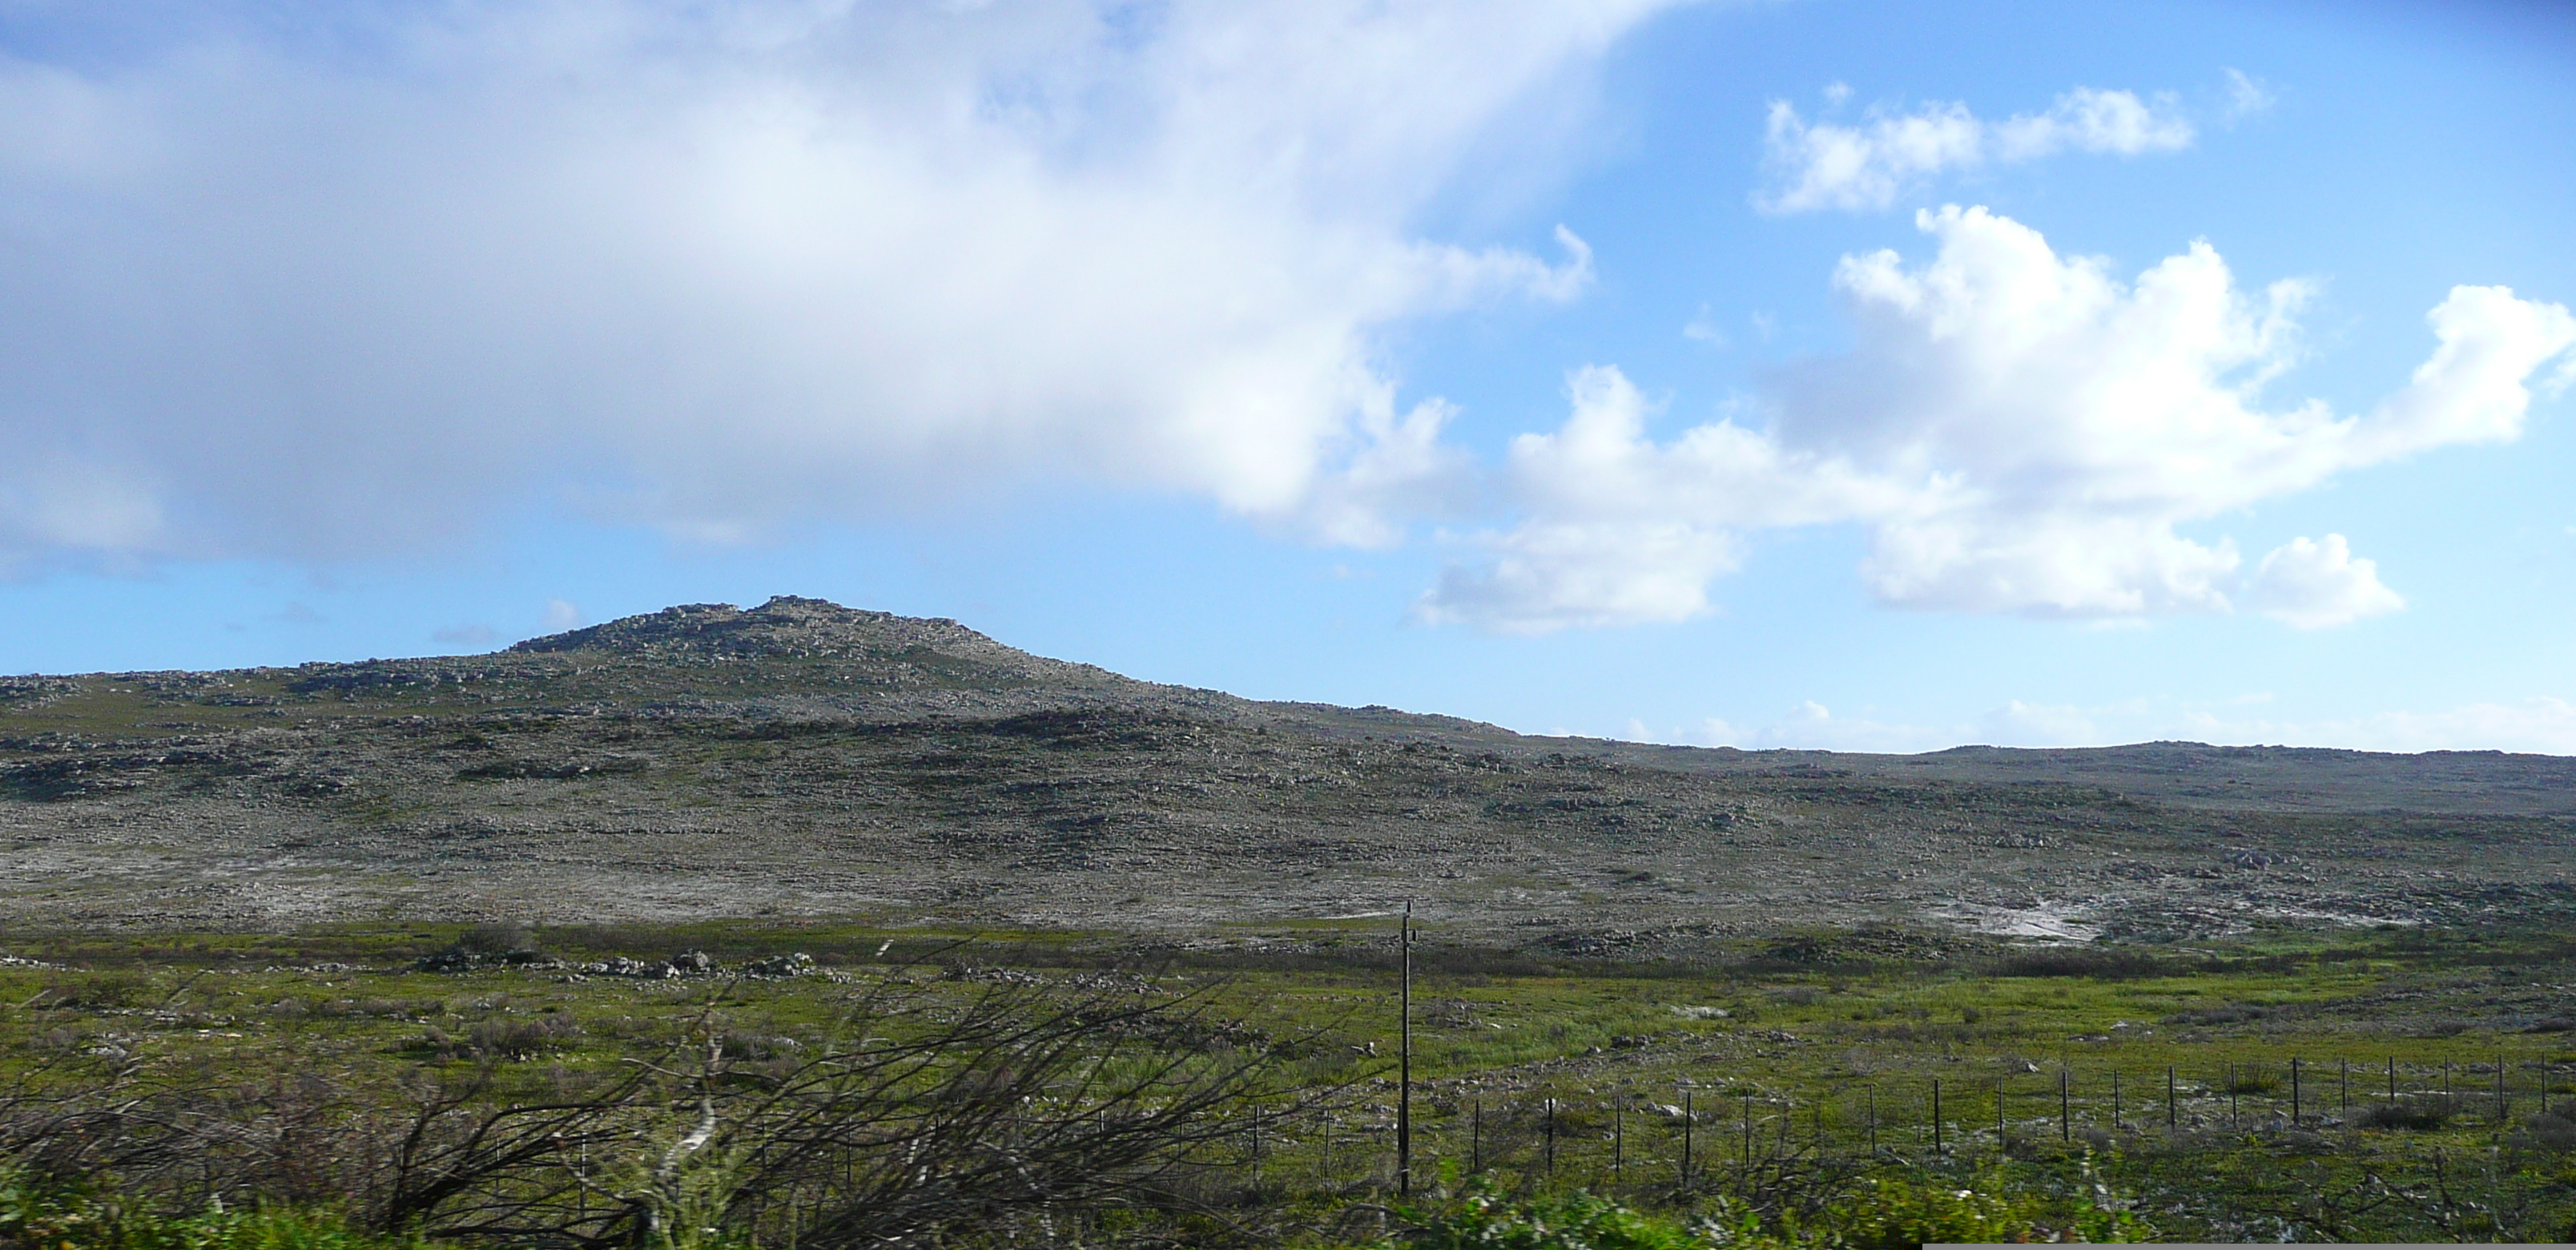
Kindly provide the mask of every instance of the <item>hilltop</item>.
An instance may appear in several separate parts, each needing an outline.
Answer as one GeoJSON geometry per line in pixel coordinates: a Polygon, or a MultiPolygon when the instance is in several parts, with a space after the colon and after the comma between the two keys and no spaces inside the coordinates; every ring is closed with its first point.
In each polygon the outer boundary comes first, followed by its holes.
{"type": "Polygon", "coordinates": [[[1917,756],[1684,748],[1533,736],[1446,716],[1240,699],[1029,654],[961,625],[782,597],[750,609],[693,604],[528,641],[494,654],[208,672],[0,678],[0,924],[266,928],[362,917],[467,916],[545,921],[797,915],[1204,934],[1221,926],[1298,924],[1422,898],[1428,916],[1506,940],[1594,952],[1642,951],[1794,926],[1905,926],[2171,941],[2265,925],[2417,923],[2561,914],[2576,818],[2576,759],[2489,753],[2408,755],[2163,743],[2091,750],[1962,749],[1917,756]]]}

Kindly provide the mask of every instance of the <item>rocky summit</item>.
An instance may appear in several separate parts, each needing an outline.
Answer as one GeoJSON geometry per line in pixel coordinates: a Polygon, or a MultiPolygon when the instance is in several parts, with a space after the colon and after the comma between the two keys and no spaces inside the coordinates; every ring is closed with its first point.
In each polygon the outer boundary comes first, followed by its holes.
{"type": "Polygon", "coordinates": [[[1798,928],[1952,930],[2059,940],[2176,941],[2274,926],[2412,925],[2565,914],[2576,831],[2576,760],[2491,753],[2382,754],[2161,743],[2095,750],[1963,749],[1913,756],[1696,749],[1525,735],[1445,716],[1239,699],[1028,654],[961,625],[782,597],[751,609],[693,604],[532,640],[494,654],[219,671],[0,678],[0,927],[283,928],[346,919],[469,918],[531,922],[826,916],[890,923],[1101,929],[1196,937],[1381,911],[1403,898],[1451,931],[1568,953],[1645,956],[1736,936],[1798,928]]]}

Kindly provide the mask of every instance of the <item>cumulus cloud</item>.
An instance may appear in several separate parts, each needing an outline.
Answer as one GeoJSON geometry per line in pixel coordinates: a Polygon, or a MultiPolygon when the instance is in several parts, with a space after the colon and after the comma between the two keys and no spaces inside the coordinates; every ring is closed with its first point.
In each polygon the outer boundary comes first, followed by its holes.
{"type": "Polygon", "coordinates": [[[2266,555],[2247,584],[2246,599],[2257,609],[2300,628],[2313,628],[2346,623],[2363,617],[2396,611],[2405,606],[2402,597],[2379,582],[2374,561],[2353,558],[2344,535],[2330,533],[2321,543],[2300,537],[2266,555]]]}
{"type": "Polygon", "coordinates": [[[1386,542],[1396,506],[1434,505],[1454,488],[1457,464],[1435,441],[1444,406],[1398,406],[1376,343],[1390,324],[1494,300],[1567,300],[1591,280],[1589,249],[1569,231],[1537,251],[1425,240],[1409,224],[1476,159],[1537,157],[1495,137],[1517,110],[1578,107],[1600,53],[1666,0],[1118,4],[1057,0],[1001,5],[541,0],[536,4],[344,5],[313,31],[220,5],[168,23],[156,11],[76,6],[27,14],[0,65],[0,490],[0,560],[254,554],[324,559],[448,541],[535,487],[563,491],[603,514],[724,541],[786,519],[938,504],[1049,476],[1200,494],[1244,515],[1344,542],[1386,542]]]}
{"type": "Polygon", "coordinates": [[[1786,100],[1770,104],[1765,137],[1765,165],[1772,184],[1753,197],[1761,211],[1782,214],[1829,209],[1852,211],[1882,210],[1941,173],[2029,161],[2068,151],[2128,155],[2187,148],[2196,137],[2193,125],[2169,96],[2144,101],[2131,91],[2078,87],[2058,97],[2050,109],[1991,122],[1980,120],[1962,102],[1927,103],[1905,113],[1873,107],[1857,126],[1807,120],[1786,100]]]}
{"type": "Polygon", "coordinates": [[[1644,431],[1642,399],[1617,370],[1593,367],[1572,378],[1573,414],[1557,434],[1523,436],[1511,447],[1511,490],[1524,519],[1486,541],[1502,554],[1487,567],[1451,571],[1423,599],[1421,615],[1511,631],[1681,618],[1707,610],[1706,579],[1736,566],[1750,531],[1849,520],[1871,530],[1862,577],[1881,602],[1906,607],[2075,619],[2114,619],[2253,608],[2305,629],[2339,624],[2403,606],[2341,535],[2293,539],[2247,569],[2232,540],[2189,537],[2180,528],[2316,485],[2338,473],[2450,445],[2509,441],[2521,433],[2534,373],[2576,344],[2576,316],[2496,287],[2456,287],[2427,317],[2436,348],[2405,385],[2365,415],[2338,416],[2320,401],[2268,402],[2264,392],[2298,357],[2295,315],[2309,292],[2295,282],[2246,293],[2211,246],[2197,242],[2123,283],[2101,259],[2059,256],[2035,230],[1982,209],[1948,208],[1917,217],[1940,246],[1930,262],[1911,266],[1893,251],[1844,258],[1834,276],[1857,325],[1851,352],[1789,368],[1771,381],[1758,428],[1729,415],[1658,443],[1644,431]]]}

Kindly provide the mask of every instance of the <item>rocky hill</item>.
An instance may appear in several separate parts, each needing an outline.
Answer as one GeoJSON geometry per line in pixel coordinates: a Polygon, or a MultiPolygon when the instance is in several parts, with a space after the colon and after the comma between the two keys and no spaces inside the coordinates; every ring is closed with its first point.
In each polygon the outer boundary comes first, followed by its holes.
{"type": "Polygon", "coordinates": [[[1420,899],[1428,919],[1500,940],[1598,952],[1649,951],[1716,937],[1816,925],[1929,924],[2033,935],[2171,940],[2265,925],[2551,922],[2569,908],[2576,760],[2480,753],[2409,756],[2168,743],[2083,751],[1957,750],[1917,756],[1706,750],[1524,736],[1451,717],[1244,700],[1026,654],[962,626],[781,597],[755,608],[690,605],[530,641],[495,654],[232,671],[0,678],[0,926],[267,927],[387,915],[537,920],[826,915],[885,921],[1110,928],[1171,933],[1305,923],[1420,899]]]}

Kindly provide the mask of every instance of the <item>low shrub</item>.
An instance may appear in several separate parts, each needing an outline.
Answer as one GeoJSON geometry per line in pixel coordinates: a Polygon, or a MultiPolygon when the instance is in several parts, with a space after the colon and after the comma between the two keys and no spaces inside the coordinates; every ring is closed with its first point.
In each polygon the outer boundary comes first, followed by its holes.
{"type": "Polygon", "coordinates": [[[1397,1215],[1412,1226],[1386,1244],[1418,1250],[1702,1250],[1721,1243],[1675,1221],[1643,1214],[1613,1201],[1585,1192],[1518,1203],[1506,1202],[1496,1190],[1481,1185],[1437,1211],[1398,1207],[1397,1215]]]}
{"type": "Polygon", "coordinates": [[[2353,1118],[2363,1128],[2426,1131],[2442,1128],[2454,1113],[2453,1100],[2432,1096],[2374,1101],[2353,1118]]]}
{"type": "Polygon", "coordinates": [[[325,1208],[259,1204],[229,1207],[217,1201],[196,1214],[174,1215],[119,1201],[79,1185],[50,1178],[20,1164],[0,1162],[0,1247],[9,1250],[433,1250],[434,1244],[419,1239],[372,1234],[354,1227],[341,1212],[325,1208]]]}

